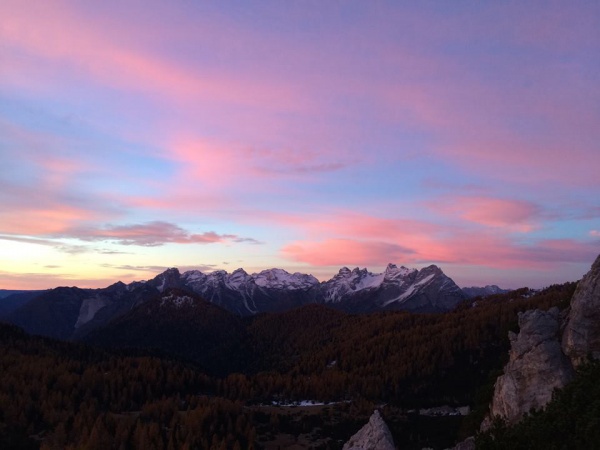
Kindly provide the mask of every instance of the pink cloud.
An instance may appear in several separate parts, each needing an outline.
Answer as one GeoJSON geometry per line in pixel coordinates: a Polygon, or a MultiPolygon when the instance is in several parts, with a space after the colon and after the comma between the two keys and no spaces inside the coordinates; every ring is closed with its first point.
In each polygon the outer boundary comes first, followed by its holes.
{"type": "Polygon", "coordinates": [[[391,238],[408,234],[414,237],[430,235],[443,231],[443,227],[430,222],[419,220],[400,218],[384,218],[347,210],[334,210],[327,213],[301,214],[290,214],[266,213],[261,215],[267,223],[276,223],[281,226],[291,227],[312,238],[334,235],[345,237],[391,238]]]}
{"type": "Polygon", "coordinates": [[[17,208],[0,211],[0,233],[21,235],[40,236],[63,232],[71,226],[78,223],[98,219],[106,215],[97,212],[61,204],[56,201],[56,199],[52,199],[45,207],[32,205],[25,205],[17,208]]]}
{"type": "MultiPolygon", "coordinates": [[[[158,47],[181,40],[184,36],[187,41],[195,41],[202,50],[209,40],[213,44],[235,47],[236,39],[243,39],[248,46],[253,42],[256,49],[269,42],[238,27],[234,36],[224,41],[220,28],[227,25],[227,18],[220,17],[217,24],[213,17],[197,18],[193,21],[181,13],[177,29],[166,27],[162,19],[152,25],[160,16],[160,7],[156,5],[155,15],[147,14],[142,21],[133,21],[119,14],[98,16],[76,4],[58,1],[51,5],[31,5],[11,1],[3,3],[0,9],[3,19],[2,37],[4,42],[27,53],[42,57],[60,66],[69,65],[76,76],[91,76],[105,84],[130,91],[141,91],[172,101],[177,105],[191,105],[199,101],[225,103],[248,106],[299,108],[306,107],[307,98],[292,87],[273,78],[263,83],[258,76],[248,77],[241,83],[239,73],[215,70],[214,66],[201,65],[197,67],[190,66],[170,56],[161,55],[158,47]],[[145,27],[154,26],[153,34],[145,27]]],[[[14,77],[27,72],[36,77],[34,67],[25,68],[24,58],[15,57],[21,67],[14,77]]],[[[138,15],[124,7],[121,13],[138,15]]]]}
{"type": "Polygon", "coordinates": [[[433,211],[446,216],[460,218],[469,222],[496,228],[503,228],[509,231],[530,232],[538,227],[542,214],[540,207],[530,202],[522,200],[475,196],[468,197],[464,196],[452,197],[447,196],[428,203],[433,211]]]}
{"type": "Polygon", "coordinates": [[[413,251],[396,244],[384,242],[362,241],[346,239],[329,239],[322,241],[311,241],[293,242],[283,247],[282,251],[283,255],[293,260],[317,266],[371,265],[383,265],[393,261],[407,261],[412,259],[413,251]]]}
{"type": "Polygon", "coordinates": [[[519,244],[508,239],[485,234],[465,235],[457,234],[446,238],[433,239],[428,246],[414,246],[409,240],[398,243],[382,241],[372,241],[356,239],[327,239],[320,241],[296,241],[283,247],[282,252],[283,256],[292,260],[317,266],[334,266],[367,264],[380,266],[392,262],[402,264],[422,264],[441,263],[447,265],[468,265],[504,269],[542,269],[555,268],[565,263],[584,263],[593,260],[600,250],[589,243],[572,240],[544,240],[531,244],[519,244]],[[407,242],[408,246],[401,244],[407,242]]]}
{"type": "Polygon", "coordinates": [[[529,205],[499,202],[489,211],[485,210],[479,214],[462,219],[485,224],[484,228],[469,228],[459,221],[442,225],[426,221],[382,218],[346,212],[304,217],[296,216],[280,216],[278,220],[279,225],[297,228],[305,237],[283,246],[281,250],[283,256],[294,261],[318,266],[364,264],[383,265],[392,262],[403,264],[424,264],[434,263],[466,265],[477,265],[502,269],[521,268],[542,268],[555,267],[560,263],[585,262],[593,259],[598,250],[591,242],[568,239],[546,239],[524,242],[515,238],[509,225],[514,221],[529,220],[529,205]],[[498,211],[504,212],[498,217],[498,211]]]}
{"type": "Polygon", "coordinates": [[[600,230],[590,230],[589,235],[593,237],[600,237],[600,230]]]}
{"type": "MultiPolygon", "coordinates": [[[[586,35],[592,29],[590,19],[577,10],[570,9],[566,19],[553,8],[532,22],[530,9],[508,8],[510,14],[498,14],[503,8],[490,7],[480,12],[482,21],[472,21],[472,13],[455,15],[450,19],[432,14],[396,11],[393,22],[409,29],[428,29],[421,48],[411,48],[411,42],[387,39],[391,28],[377,10],[369,11],[364,21],[382,21],[382,28],[370,36],[368,45],[356,30],[344,30],[343,39],[324,39],[318,51],[294,38],[260,33],[222,15],[202,17],[198,24],[184,14],[156,5],[137,22],[128,20],[131,9],[125,8],[108,19],[76,4],[54,2],[52,6],[39,5],[34,8],[23,2],[4,2],[3,41],[30,54],[42,56],[79,74],[127,91],[142,91],[185,111],[191,124],[206,123],[253,140],[252,149],[270,141],[284,157],[273,160],[269,155],[259,154],[256,168],[277,173],[338,169],[347,163],[347,156],[361,159],[344,145],[366,139],[360,130],[364,113],[387,121],[388,125],[421,129],[440,139],[432,151],[443,160],[502,179],[531,183],[574,181],[570,173],[579,173],[576,182],[582,185],[597,185],[594,169],[600,157],[590,150],[597,132],[598,115],[595,107],[598,88],[578,74],[577,68],[553,60],[549,68],[526,63],[516,67],[524,82],[511,86],[491,84],[484,74],[463,65],[463,61],[435,50],[457,24],[464,34],[453,36],[460,43],[500,37],[509,28],[515,45],[538,46],[550,30],[560,29],[573,38],[571,23],[582,18],[586,35]],[[181,43],[182,37],[198,43],[197,65],[191,65],[176,56],[158,50],[181,43]],[[377,61],[378,65],[357,67],[354,53],[343,51],[345,41],[369,48],[370,61],[377,61]],[[350,112],[341,99],[352,98],[366,99],[367,111],[350,112]],[[308,151],[329,156],[288,165],[285,156],[299,157],[308,151]],[[544,132],[527,136],[527,121],[535,121],[544,132]],[[214,53],[225,53],[225,61],[204,62],[202,58],[214,53]],[[295,149],[284,150],[283,135],[300,144],[295,149]],[[375,68],[384,67],[383,73],[402,73],[404,77],[388,79],[375,68]],[[163,14],[177,21],[177,28],[166,27],[163,14]],[[336,119],[323,126],[317,118],[325,116],[336,119]],[[281,116],[297,112],[291,125],[281,116]],[[268,55],[284,57],[284,62],[273,63],[268,55]],[[253,58],[244,57],[244,49],[252,49],[253,58]],[[323,67],[318,71],[308,71],[305,67],[323,67]],[[310,127],[310,139],[302,129],[310,127]]],[[[482,61],[506,70],[504,58],[484,54],[482,61]]],[[[178,114],[166,128],[175,128],[182,117],[178,114]]],[[[29,74],[38,73],[39,64],[30,67],[29,74]]],[[[23,78],[24,69],[14,75],[23,78]]],[[[333,31],[324,38],[337,37],[333,31]]]]}

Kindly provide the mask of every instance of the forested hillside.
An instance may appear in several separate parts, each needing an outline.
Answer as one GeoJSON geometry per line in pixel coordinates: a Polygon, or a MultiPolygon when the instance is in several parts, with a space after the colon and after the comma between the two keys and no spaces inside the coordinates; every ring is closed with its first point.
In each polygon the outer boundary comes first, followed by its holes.
{"type": "MultiPolygon", "coordinates": [[[[355,316],[313,305],[284,313],[263,315],[241,322],[230,340],[219,341],[219,349],[236,360],[229,363],[243,369],[218,378],[214,374],[223,369],[223,358],[218,359],[214,368],[206,358],[199,367],[194,354],[178,354],[188,361],[168,359],[170,333],[151,340],[154,350],[97,350],[82,344],[67,343],[29,336],[15,327],[4,325],[0,328],[0,374],[1,448],[206,448],[210,449],[267,448],[283,431],[298,435],[319,427],[311,437],[322,448],[338,448],[356,430],[352,427],[378,404],[386,403],[383,413],[402,448],[419,448],[431,441],[428,436],[441,422],[419,420],[419,434],[406,413],[409,408],[446,404],[477,406],[487,404],[492,373],[501,368],[508,348],[507,331],[516,326],[516,312],[528,309],[567,305],[576,284],[570,282],[533,295],[526,289],[467,302],[447,314],[414,314],[394,312],[355,316]],[[341,401],[313,412],[290,416],[287,408],[266,408],[260,405],[295,400],[341,401]]],[[[436,442],[444,446],[473,431],[479,421],[477,411],[465,420],[457,418],[444,422],[444,431],[436,442]]],[[[169,332],[192,336],[196,332],[206,336],[208,324],[195,317],[189,327],[175,327],[169,332]]],[[[173,318],[185,323],[185,314],[160,310],[164,321],[173,318]]],[[[217,327],[222,316],[208,308],[210,327],[217,327]]],[[[137,341],[135,347],[143,347],[144,341],[137,341]]],[[[155,306],[147,305],[149,315],[155,306]]]]}

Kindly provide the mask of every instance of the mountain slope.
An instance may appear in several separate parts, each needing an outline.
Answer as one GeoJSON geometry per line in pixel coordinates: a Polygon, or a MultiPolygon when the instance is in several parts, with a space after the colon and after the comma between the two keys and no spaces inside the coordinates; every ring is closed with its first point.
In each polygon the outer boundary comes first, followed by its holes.
{"type": "Polygon", "coordinates": [[[119,282],[106,288],[100,289],[82,289],[75,287],[59,287],[45,292],[37,296],[7,316],[6,320],[25,329],[29,333],[62,339],[72,339],[82,337],[91,330],[104,325],[115,318],[123,314],[137,304],[142,303],[157,291],[144,283],[128,286],[119,282]]]}
{"type": "Polygon", "coordinates": [[[47,291],[38,290],[26,291],[22,291],[0,290],[0,319],[7,316],[17,309],[26,304],[34,298],[47,291]]]}
{"type": "Polygon", "coordinates": [[[72,337],[75,324],[78,319],[82,303],[90,294],[90,290],[73,287],[59,287],[38,296],[12,313],[8,318],[10,322],[23,328],[29,333],[66,340],[72,337]]]}
{"type": "Polygon", "coordinates": [[[169,288],[103,327],[89,333],[83,340],[88,343],[108,347],[131,348],[152,348],[161,350],[169,354],[198,362],[211,371],[221,374],[241,369],[242,354],[238,349],[246,340],[246,331],[240,318],[202,299],[195,294],[174,288],[169,288]]]}

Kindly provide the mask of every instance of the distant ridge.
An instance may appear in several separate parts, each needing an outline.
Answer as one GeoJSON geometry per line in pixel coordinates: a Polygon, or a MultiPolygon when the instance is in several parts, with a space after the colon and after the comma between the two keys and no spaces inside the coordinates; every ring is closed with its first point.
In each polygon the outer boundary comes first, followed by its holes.
{"type": "Polygon", "coordinates": [[[207,274],[194,270],[180,274],[176,268],[169,269],[148,282],[160,291],[169,288],[185,288],[230,311],[242,315],[251,315],[262,312],[283,311],[309,303],[324,304],[348,312],[372,312],[382,310],[401,310],[425,312],[444,312],[452,309],[466,297],[459,287],[436,266],[432,265],[420,270],[389,264],[383,273],[373,273],[357,267],[351,270],[346,267],[341,268],[336,276],[325,282],[319,282],[314,276],[300,273],[289,274],[286,270],[274,268],[250,275],[242,269],[237,269],[230,274],[222,270],[207,274]]]}
{"type": "Polygon", "coordinates": [[[176,289],[190,293],[238,316],[249,316],[266,312],[282,312],[308,304],[321,304],[349,313],[366,313],[389,310],[402,310],[416,312],[442,312],[449,311],[466,298],[462,290],[436,266],[432,265],[419,270],[389,264],[383,273],[371,273],[366,268],[342,269],[328,281],[320,282],[312,275],[297,273],[291,274],[282,269],[274,268],[250,275],[241,268],[229,273],[222,270],[206,274],[196,270],[181,273],[175,268],[168,269],[151,280],[134,282],[126,285],[120,281],[104,289],[82,289],[75,287],[61,287],[42,293],[8,315],[7,320],[24,328],[29,332],[64,339],[77,339],[123,315],[138,305],[142,304],[170,289],[176,289]]]}
{"type": "Polygon", "coordinates": [[[462,290],[466,297],[470,299],[470,298],[481,297],[486,297],[492,295],[503,294],[511,291],[509,290],[500,288],[496,285],[487,285],[484,287],[478,287],[474,286],[470,287],[463,287],[462,290]]]}

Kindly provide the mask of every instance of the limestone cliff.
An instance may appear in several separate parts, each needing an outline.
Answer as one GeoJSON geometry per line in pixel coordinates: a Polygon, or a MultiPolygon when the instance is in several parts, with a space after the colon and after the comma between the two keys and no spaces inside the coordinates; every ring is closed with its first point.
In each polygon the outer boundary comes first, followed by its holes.
{"type": "Polygon", "coordinates": [[[562,347],[564,352],[571,360],[574,366],[578,366],[582,362],[590,355],[595,359],[600,359],[600,256],[598,256],[591,269],[579,283],[571,302],[570,309],[562,340],[562,347]]]}
{"type": "Polygon", "coordinates": [[[355,434],[351,437],[347,443],[343,446],[343,450],[395,450],[393,439],[388,427],[378,411],[376,409],[370,418],[368,423],[364,426],[355,434]]]}
{"type": "Polygon", "coordinates": [[[561,337],[561,322],[558,309],[553,308],[547,312],[535,310],[519,314],[520,334],[509,333],[511,346],[509,363],[504,367],[504,374],[497,379],[489,416],[482,425],[482,430],[486,430],[490,424],[490,417],[500,416],[509,424],[517,423],[529,410],[542,408],[551,400],[553,389],[561,388],[574,377],[574,369],[590,356],[595,359],[600,359],[600,256],[598,256],[591,269],[579,283],[571,301],[561,337]]]}
{"type": "Polygon", "coordinates": [[[503,418],[510,424],[518,422],[524,414],[534,409],[541,409],[551,400],[553,389],[561,388],[572,379],[574,372],[568,358],[562,353],[559,337],[559,311],[556,307],[546,312],[539,310],[531,310],[518,315],[520,331],[518,335],[511,332],[509,338],[511,342],[510,359],[504,370],[504,374],[497,379],[495,386],[495,390],[490,412],[492,417],[499,416],[503,418]]]}

